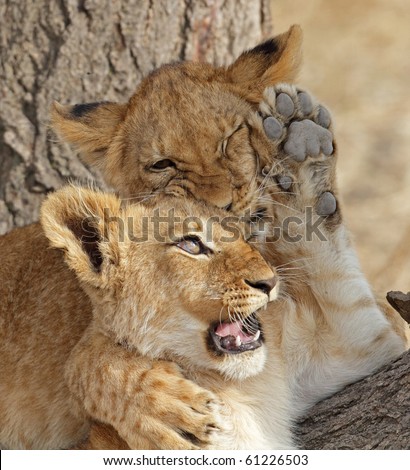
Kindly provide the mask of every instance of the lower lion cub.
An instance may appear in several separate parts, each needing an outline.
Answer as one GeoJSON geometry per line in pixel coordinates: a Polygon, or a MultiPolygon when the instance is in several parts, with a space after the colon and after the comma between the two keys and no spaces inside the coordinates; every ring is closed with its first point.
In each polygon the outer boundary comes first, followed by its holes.
{"type": "Polygon", "coordinates": [[[117,196],[69,186],[48,197],[42,209],[42,227],[38,224],[16,230],[0,239],[2,258],[0,290],[1,306],[0,381],[0,443],[2,448],[67,448],[80,445],[88,434],[91,418],[113,425],[132,448],[155,448],[155,442],[167,440],[170,449],[186,448],[187,438],[193,447],[233,449],[288,448],[292,446],[287,387],[272,322],[264,322],[260,310],[277,297],[277,277],[260,254],[244,240],[240,226],[229,221],[229,228],[222,222],[226,212],[207,207],[204,203],[164,196],[145,203],[122,207],[117,196]],[[85,386],[106,406],[94,405],[95,415],[91,417],[83,411],[83,401],[72,399],[72,392],[85,386]],[[99,364],[102,360],[125,391],[122,399],[107,393],[99,364]],[[124,397],[132,397],[151,412],[147,417],[136,416],[134,404],[124,397]],[[174,417],[173,433],[155,422],[165,415],[174,417]],[[165,396],[174,394],[174,400],[156,402],[155,397],[162,390],[165,396]],[[110,416],[99,416],[100,409],[111,409],[110,416]],[[150,368],[143,362],[144,358],[156,359],[150,368]],[[77,371],[87,369],[88,375],[78,375],[77,371]],[[91,343],[95,354],[87,354],[91,343]]]}

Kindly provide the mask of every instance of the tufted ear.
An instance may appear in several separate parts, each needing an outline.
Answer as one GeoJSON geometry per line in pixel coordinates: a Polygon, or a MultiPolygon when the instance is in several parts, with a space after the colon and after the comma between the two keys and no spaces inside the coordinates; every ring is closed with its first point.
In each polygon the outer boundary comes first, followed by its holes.
{"type": "Polygon", "coordinates": [[[267,87],[283,82],[292,83],[296,78],[300,69],[302,58],[302,31],[299,25],[293,25],[287,32],[270,39],[250,50],[243,53],[227,70],[228,79],[236,86],[242,96],[249,101],[257,103],[262,98],[263,90],[267,87]]]}
{"type": "Polygon", "coordinates": [[[127,104],[121,104],[109,102],[100,102],[80,104],[64,106],[54,101],[51,111],[51,126],[64,141],[70,144],[79,151],[86,163],[99,166],[103,163],[103,157],[113,139],[119,124],[124,120],[127,109],[127,104]]]}
{"type": "Polygon", "coordinates": [[[41,221],[44,232],[53,247],[63,250],[65,254],[65,259],[70,268],[74,270],[79,279],[97,287],[101,285],[101,275],[105,264],[119,264],[119,226],[118,222],[121,214],[120,201],[115,195],[94,191],[89,189],[72,186],[68,186],[48,196],[41,208],[41,221]]]}

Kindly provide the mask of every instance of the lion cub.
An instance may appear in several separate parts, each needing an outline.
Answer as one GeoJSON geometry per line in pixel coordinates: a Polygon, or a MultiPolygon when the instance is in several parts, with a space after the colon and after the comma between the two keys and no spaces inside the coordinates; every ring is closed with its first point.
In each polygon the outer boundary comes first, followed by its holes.
{"type": "Polygon", "coordinates": [[[66,448],[80,445],[88,434],[91,418],[112,425],[132,448],[156,448],[156,441],[163,443],[166,430],[169,448],[186,448],[188,439],[192,447],[233,449],[256,448],[288,448],[292,446],[287,388],[275,333],[264,320],[264,309],[269,301],[276,299],[278,286],[276,275],[256,250],[245,241],[239,224],[224,222],[225,212],[207,207],[204,203],[160,195],[147,203],[122,206],[117,196],[74,187],[68,187],[49,196],[42,208],[42,229],[38,224],[15,231],[0,239],[3,260],[1,273],[0,414],[0,443],[2,448],[66,448]],[[107,394],[99,365],[102,361],[116,375],[124,396],[107,394]],[[105,406],[94,405],[95,415],[90,417],[84,410],[80,392],[72,399],[86,384],[105,406]],[[173,432],[156,425],[155,418],[174,414],[173,432]],[[147,417],[136,416],[132,397],[152,413],[147,417]],[[88,363],[89,376],[78,376],[77,371],[84,370],[83,363],[88,363]],[[163,390],[164,396],[159,408],[154,398],[163,390]],[[166,405],[171,386],[175,399],[166,405]],[[143,362],[144,358],[155,359],[150,368],[143,362]],[[104,417],[98,414],[100,409],[111,409],[104,417]],[[91,343],[95,355],[86,353],[91,343]]]}

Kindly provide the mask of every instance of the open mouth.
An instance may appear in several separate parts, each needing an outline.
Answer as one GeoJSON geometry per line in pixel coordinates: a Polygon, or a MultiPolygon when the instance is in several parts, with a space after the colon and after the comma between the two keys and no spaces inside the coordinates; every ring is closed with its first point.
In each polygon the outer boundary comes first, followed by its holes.
{"type": "Polygon", "coordinates": [[[255,313],[253,313],[243,321],[238,320],[231,322],[220,322],[211,326],[209,330],[209,346],[219,354],[238,354],[257,349],[263,345],[263,337],[259,323],[255,313]]]}

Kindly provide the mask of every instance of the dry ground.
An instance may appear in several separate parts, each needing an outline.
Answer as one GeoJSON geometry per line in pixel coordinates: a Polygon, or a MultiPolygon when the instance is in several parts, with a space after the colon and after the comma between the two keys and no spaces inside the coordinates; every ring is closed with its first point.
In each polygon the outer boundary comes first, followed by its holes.
{"type": "Polygon", "coordinates": [[[410,4],[408,0],[272,0],[272,7],[275,33],[283,31],[295,22],[301,24],[304,31],[304,67],[299,81],[333,110],[339,147],[339,184],[344,204],[344,214],[355,241],[365,271],[376,288],[382,292],[389,290],[410,290],[410,56],[410,4]]]}

